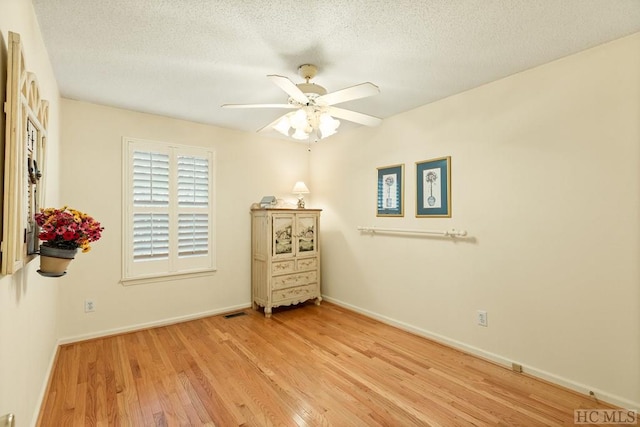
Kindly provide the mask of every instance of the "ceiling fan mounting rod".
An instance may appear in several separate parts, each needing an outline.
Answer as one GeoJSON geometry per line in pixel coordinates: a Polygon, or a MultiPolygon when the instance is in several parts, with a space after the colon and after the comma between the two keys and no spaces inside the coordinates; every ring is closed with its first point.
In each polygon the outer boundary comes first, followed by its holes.
{"type": "Polygon", "coordinates": [[[309,80],[313,78],[317,73],[317,66],[316,66],[312,64],[303,64],[298,67],[298,72],[301,77],[305,79],[307,84],[309,84],[309,80]]]}

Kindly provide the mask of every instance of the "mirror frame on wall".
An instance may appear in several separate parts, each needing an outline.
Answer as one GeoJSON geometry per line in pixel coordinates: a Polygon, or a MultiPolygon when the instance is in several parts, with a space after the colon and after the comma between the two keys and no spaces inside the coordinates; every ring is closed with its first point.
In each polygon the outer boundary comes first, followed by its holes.
{"type": "Polygon", "coordinates": [[[47,139],[49,103],[41,98],[38,84],[35,74],[26,71],[24,55],[19,33],[9,32],[7,67],[7,79],[5,111],[6,115],[6,131],[4,155],[4,187],[2,213],[2,241],[0,245],[2,255],[0,275],[14,274],[38,254],[38,229],[33,216],[42,206],[44,199],[43,190],[44,186],[43,173],[45,169],[45,152],[47,139]]]}

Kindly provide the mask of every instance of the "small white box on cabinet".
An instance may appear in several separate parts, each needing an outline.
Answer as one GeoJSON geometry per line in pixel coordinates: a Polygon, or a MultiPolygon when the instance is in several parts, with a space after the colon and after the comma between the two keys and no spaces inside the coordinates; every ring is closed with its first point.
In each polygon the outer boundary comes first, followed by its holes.
{"type": "Polygon", "coordinates": [[[277,199],[273,196],[265,196],[261,199],[260,203],[260,207],[263,208],[269,207],[273,207],[277,204],[277,199]]]}
{"type": "Polygon", "coordinates": [[[264,307],[265,317],[271,317],[273,307],[296,304],[315,298],[318,306],[322,299],[320,289],[320,256],[319,225],[320,209],[290,209],[262,208],[251,210],[252,220],[252,290],[251,294],[253,308],[264,307]]]}

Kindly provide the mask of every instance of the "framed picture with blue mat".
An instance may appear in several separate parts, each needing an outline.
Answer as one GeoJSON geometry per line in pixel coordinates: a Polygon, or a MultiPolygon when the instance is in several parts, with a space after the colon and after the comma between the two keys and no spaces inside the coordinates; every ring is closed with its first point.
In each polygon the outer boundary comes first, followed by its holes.
{"type": "Polygon", "coordinates": [[[419,162],[416,163],[416,196],[416,217],[451,217],[451,156],[438,158],[419,162]]]}
{"type": "Polygon", "coordinates": [[[404,216],[403,202],[404,196],[404,164],[393,165],[377,168],[377,216],[383,216],[400,217],[404,216]]]}

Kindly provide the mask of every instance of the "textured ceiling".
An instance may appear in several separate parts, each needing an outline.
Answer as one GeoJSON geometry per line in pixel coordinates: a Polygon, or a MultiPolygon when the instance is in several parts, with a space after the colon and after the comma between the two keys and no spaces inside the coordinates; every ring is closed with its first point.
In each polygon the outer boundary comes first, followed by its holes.
{"type": "MultiPolygon", "coordinates": [[[[297,74],[298,65],[311,62],[320,68],[314,81],[330,92],[368,81],[380,86],[380,95],[338,105],[383,118],[382,119],[640,30],[640,0],[270,0],[143,0],[32,0],[62,96],[69,98],[254,132],[287,111],[271,109],[233,110],[219,108],[223,103],[284,103],[288,96],[266,78],[267,73],[283,75],[298,83],[303,81],[297,74]]],[[[344,121],[341,132],[357,126],[344,121]]]]}

